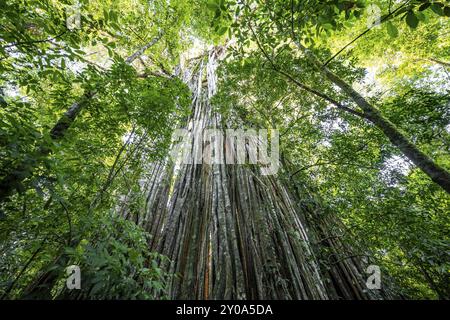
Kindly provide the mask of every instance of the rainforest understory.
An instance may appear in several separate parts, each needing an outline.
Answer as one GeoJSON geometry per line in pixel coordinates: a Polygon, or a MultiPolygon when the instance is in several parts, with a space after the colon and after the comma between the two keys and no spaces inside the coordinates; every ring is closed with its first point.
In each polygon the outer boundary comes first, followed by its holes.
{"type": "Polygon", "coordinates": [[[0,0],[0,299],[164,299],[315,300],[450,299],[450,5],[447,1],[233,0],[33,0],[0,0]],[[225,135],[231,132],[267,132],[262,136],[245,137],[241,149],[233,139],[208,136],[211,131],[225,135]],[[253,156],[256,149],[269,152],[277,170],[253,156]],[[179,129],[186,133],[187,153],[180,152],[179,129]],[[243,163],[231,163],[228,158],[236,155],[243,163]]]}

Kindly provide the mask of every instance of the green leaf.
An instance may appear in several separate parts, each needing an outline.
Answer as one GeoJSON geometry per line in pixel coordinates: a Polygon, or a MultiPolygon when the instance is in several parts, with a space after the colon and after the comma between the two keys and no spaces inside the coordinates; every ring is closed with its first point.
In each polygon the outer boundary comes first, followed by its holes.
{"type": "Polygon", "coordinates": [[[111,20],[115,22],[119,21],[118,20],[118,15],[116,11],[112,10],[110,10],[108,15],[110,19],[111,20]]]}
{"type": "Polygon", "coordinates": [[[444,11],[445,16],[450,17],[450,7],[444,7],[443,11],[444,11]]]}
{"type": "Polygon", "coordinates": [[[442,4],[438,3],[434,3],[431,5],[431,9],[437,14],[441,16],[445,15],[444,14],[444,12],[442,8],[442,4]]]}
{"type": "Polygon", "coordinates": [[[386,25],[388,34],[392,37],[394,38],[398,36],[398,30],[395,26],[391,21],[388,21],[386,25]]]}
{"type": "Polygon", "coordinates": [[[218,9],[221,10],[219,9],[220,5],[221,4],[216,3],[216,1],[212,0],[213,1],[209,1],[207,4],[207,6],[209,9],[214,11],[218,9]]]}
{"type": "Polygon", "coordinates": [[[409,27],[413,29],[414,29],[418,26],[419,20],[416,15],[415,15],[413,11],[409,11],[407,15],[406,16],[406,21],[409,27]]]}
{"type": "Polygon", "coordinates": [[[220,28],[219,28],[218,32],[217,32],[220,36],[225,34],[227,32],[228,28],[229,27],[222,27],[220,28]]]}
{"type": "Polygon", "coordinates": [[[331,30],[333,29],[333,25],[329,23],[325,23],[324,25],[323,23],[323,28],[327,30],[331,30]]]}
{"type": "Polygon", "coordinates": [[[419,9],[417,10],[422,11],[423,11],[430,7],[431,3],[428,2],[423,4],[419,7],[419,9]]]}
{"type": "Polygon", "coordinates": [[[426,21],[426,15],[422,12],[418,11],[420,12],[416,12],[416,14],[417,18],[421,21],[426,21]]]}
{"type": "Polygon", "coordinates": [[[103,15],[106,23],[109,19],[109,13],[105,8],[103,11],[103,15]]]}

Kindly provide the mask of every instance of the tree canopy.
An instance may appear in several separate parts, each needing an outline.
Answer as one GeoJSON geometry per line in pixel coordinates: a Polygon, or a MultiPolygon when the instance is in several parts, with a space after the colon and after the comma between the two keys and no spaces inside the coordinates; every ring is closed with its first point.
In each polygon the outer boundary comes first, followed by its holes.
{"type": "MultiPolygon", "coordinates": [[[[0,295],[4,299],[33,298],[118,299],[170,299],[170,283],[183,276],[163,267],[171,261],[148,243],[157,237],[153,227],[137,223],[148,209],[156,163],[165,163],[172,147],[174,130],[186,124],[198,99],[183,75],[186,69],[197,72],[211,47],[224,51],[217,70],[217,92],[210,101],[224,126],[279,130],[281,167],[277,177],[295,197],[297,208],[320,206],[322,214],[340,222],[334,236],[353,249],[352,254],[380,266],[400,297],[424,299],[449,299],[450,163],[450,4],[444,1],[236,0],[117,0],[63,0],[0,0],[0,295]],[[84,288],[74,295],[65,286],[65,268],[71,263],[82,267],[84,288]]],[[[179,186],[170,176],[160,175],[169,198],[179,186]]],[[[316,254],[326,270],[328,263],[323,248],[316,254]]],[[[345,251],[334,262],[349,258],[345,251]]]]}

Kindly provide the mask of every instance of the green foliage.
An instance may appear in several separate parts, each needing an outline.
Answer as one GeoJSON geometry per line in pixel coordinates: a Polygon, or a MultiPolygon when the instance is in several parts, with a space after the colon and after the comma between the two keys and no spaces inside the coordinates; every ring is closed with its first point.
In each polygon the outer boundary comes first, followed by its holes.
{"type": "Polygon", "coordinates": [[[272,127],[279,129],[283,165],[283,175],[290,183],[313,186],[329,211],[343,220],[349,231],[343,237],[359,254],[368,255],[396,280],[398,292],[409,298],[448,298],[449,196],[405,159],[381,132],[360,118],[338,110],[327,102],[293,84],[284,74],[289,75],[303,84],[349,107],[355,106],[350,99],[320,75],[310,64],[295,42],[300,42],[314,52],[334,73],[355,87],[422,150],[444,168],[450,169],[449,108],[450,99],[447,75],[449,53],[447,37],[441,35],[448,33],[449,21],[442,13],[448,5],[435,1],[407,1],[394,5],[388,1],[365,2],[323,1],[247,1],[226,7],[235,14],[230,26],[237,41],[222,67],[220,89],[214,103],[226,117],[223,122],[241,118],[249,125],[262,128],[272,127]],[[367,33],[368,4],[377,4],[381,10],[381,27],[372,26],[367,33]],[[353,44],[335,56],[348,42],[353,44]],[[369,78],[366,70],[370,70],[375,81],[369,78]]]}
{"type": "Polygon", "coordinates": [[[54,283],[46,283],[46,298],[117,299],[148,299],[165,297],[167,283],[173,277],[159,268],[167,259],[147,249],[148,234],[121,216],[141,216],[146,192],[140,181],[148,172],[148,164],[164,157],[170,144],[171,133],[188,114],[191,93],[175,74],[183,54],[196,42],[221,44],[233,38],[220,71],[220,89],[214,100],[215,107],[222,113],[224,122],[263,128],[271,127],[279,129],[283,164],[281,175],[295,187],[306,184],[317,193],[330,213],[342,219],[349,231],[344,239],[363,254],[368,254],[392,276],[405,296],[417,298],[448,298],[449,197],[403,157],[378,130],[361,119],[333,108],[330,104],[299,88],[277,71],[282,70],[306,85],[349,107],[354,106],[349,98],[324,79],[306,59],[297,44],[306,45],[334,72],[357,89],[418,146],[444,168],[450,169],[449,94],[448,79],[450,6],[444,1],[280,1],[183,0],[175,1],[80,1],[80,25],[70,29],[66,22],[73,10],[74,0],[0,1],[0,179],[14,173],[23,178],[15,187],[19,192],[0,204],[0,294],[4,299],[25,297],[44,272],[55,272],[54,283]],[[61,139],[53,139],[50,132],[62,115],[76,102],[83,102],[83,108],[61,139]],[[64,289],[65,267],[70,264],[81,265],[82,289],[77,295],[64,289]],[[124,60],[158,35],[162,37],[129,66],[124,60]],[[377,5],[381,9],[380,25],[368,26],[369,5],[377,5]],[[82,98],[89,92],[95,92],[87,101],[82,98]],[[266,57],[272,58],[276,71],[266,57]]]}
{"type": "Polygon", "coordinates": [[[82,289],[78,292],[66,292],[64,277],[61,285],[62,294],[65,298],[90,299],[160,299],[166,297],[166,284],[170,276],[160,269],[158,264],[166,262],[167,258],[156,253],[149,252],[148,245],[148,235],[134,223],[117,217],[106,215],[97,224],[100,228],[94,230],[90,238],[93,240],[82,239],[77,247],[66,247],[65,251],[70,258],[70,263],[79,266],[82,274],[82,289]]]}
{"type": "Polygon", "coordinates": [[[193,34],[203,32],[193,12],[201,11],[201,3],[194,8],[188,1],[122,1],[81,1],[78,9],[75,1],[31,1],[13,0],[0,3],[0,180],[15,173],[21,180],[13,187],[19,192],[0,203],[0,297],[5,298],[20,298],[38,291],[37,298],[61,298],[68,294],[64,290],[65,266],[78,262],[84,271],[83,280],[86,284],[79,298],[109,298],[146,299],[164,296],[166,276],[157,266],[166,259],[146,249],[147,235],[137,226],[118,217],[118,208],[127,207],[131,214],[139,214],[146,197],[140,181],[146,174],[147,164],[166,156],[172,131],[186,115],[190,101],[190,92],[182,81],[173,75],[181,55],[189,43],[182,35],[189,28],[193,34]],[[51,137],[51,130],[74,103],[81,103],[81,110],[60,139],[51,137]],[[42,286],[45,293],[32,286],[43,272],[55,272],[56,278],[42,286]],[[138,57],[131,66],[124,60],[159,35],[160,39],[138,57]],[[80,25],[68,25],[68,17],[79,12],[80,25]],[[125,204],[120,201],[125,195],[129,201],[125,204]]]}

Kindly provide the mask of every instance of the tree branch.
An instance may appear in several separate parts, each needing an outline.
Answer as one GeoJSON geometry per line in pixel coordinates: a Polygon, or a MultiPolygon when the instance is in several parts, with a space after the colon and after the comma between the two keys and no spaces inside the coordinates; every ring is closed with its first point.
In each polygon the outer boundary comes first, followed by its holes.
{"type": "Polygon", "coordinates": [[[279,73],[295,84],[302,89],[315,95],[321,98],[335,106],[340,109],[359,117],[365,118],[365,115],[362,113],[347,107],[338,102],[327,95],[318,91],[318,90],[312,88],[304,84],[296,79],[291,75],[285,71],[279,68],[278,67],[269,56],[262,46],[251,25],[249,23],[249,27],[252,33],[255,38],[258,47],[265,57],[269,62],[273,69],[275,71],[279,73]]]}

